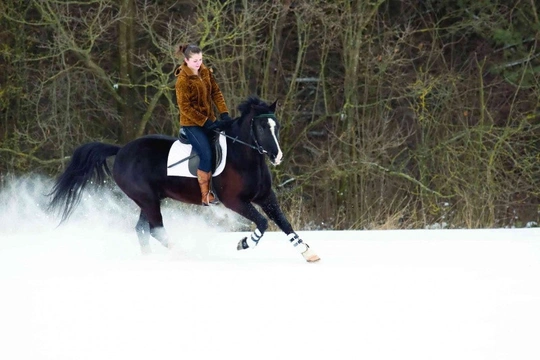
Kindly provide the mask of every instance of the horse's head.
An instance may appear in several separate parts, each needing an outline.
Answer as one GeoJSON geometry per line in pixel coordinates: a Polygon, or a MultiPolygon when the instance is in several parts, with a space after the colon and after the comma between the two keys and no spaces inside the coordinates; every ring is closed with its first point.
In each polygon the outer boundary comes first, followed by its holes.
{"type": "Polygon", "coordinates": [[[279,130],[280,126],[275,114],[275,110],[277,101],[270,105],[268,105],[256,98],[251,105],[251,109],[250,113],[251,119],[251,136],[259,152],[267,155],[273,165],[278,165],[281,163],[283,156],[279,143],[279,130]]]}

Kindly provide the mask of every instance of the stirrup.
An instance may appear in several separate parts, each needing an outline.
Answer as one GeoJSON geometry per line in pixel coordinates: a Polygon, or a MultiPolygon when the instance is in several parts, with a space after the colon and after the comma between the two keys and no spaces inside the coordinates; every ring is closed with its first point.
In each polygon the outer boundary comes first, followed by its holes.
{"type": "Polygon", "coordinates": [[[214,199],[211,201],[202,201],[202,205],[205,206],[217,205],[221,203],[219,201],[217,198],[213,193],[212,191],[208,191],[210,192],[204,196],[208,199],[209,199],[211,193],[213,195],[214,199]]]}

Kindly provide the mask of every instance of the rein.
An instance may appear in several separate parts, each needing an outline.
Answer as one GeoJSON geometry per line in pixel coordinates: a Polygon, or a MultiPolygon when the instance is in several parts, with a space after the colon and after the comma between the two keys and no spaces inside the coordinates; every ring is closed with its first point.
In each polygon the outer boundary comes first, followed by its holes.
{"type": "Polygon", "coordinates": [[[233,143],[237,142],[241,144],[245,145],[253,149],[258,151],[261,155],[265,154],[268,152],[261,146],[260,146],[253,132],[253,123],[254,119],[265,117],[274,119],[275,121],[275,115],[271,113],[266,113],[268,114],[262,114],[252,117],[250,125],[250,134],[253,141],[255,142],[256,146],[240,140],[239,141],[238,136],[234,137],[231,136],[221,132],[217,130],[214,130],[214,132],[221,134],[230,139],[233,140],[233,143]]]}

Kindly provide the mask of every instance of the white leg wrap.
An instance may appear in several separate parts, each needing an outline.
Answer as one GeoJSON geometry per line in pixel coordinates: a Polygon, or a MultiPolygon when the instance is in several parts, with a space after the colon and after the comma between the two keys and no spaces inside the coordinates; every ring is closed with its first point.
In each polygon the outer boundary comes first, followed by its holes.
{"type": "Polygon", "coordinates": [[[320,258],[307,244],[302,241],[297,234],[293,232],[294,233],[288,234],[288,238],[291,243],[302,255],[306,261],[311,262],[316,262],[320,260],[320,258]]]}
{"type": "Polygon", "coordinates": [[[259,241],[262,236],[262,234],[258,228],[257,228],[246,241],[246,242],[249,247],[249,248],[253,248],[257,245],[259,241]]]}
{"type": "Polygon", "coordinates": [[[290,242],[295,248],[298,252],[302,253],[306,251],[308,248],[307,246],[297,234],[293,232],[288,235],[288,238],[290,242]]]}

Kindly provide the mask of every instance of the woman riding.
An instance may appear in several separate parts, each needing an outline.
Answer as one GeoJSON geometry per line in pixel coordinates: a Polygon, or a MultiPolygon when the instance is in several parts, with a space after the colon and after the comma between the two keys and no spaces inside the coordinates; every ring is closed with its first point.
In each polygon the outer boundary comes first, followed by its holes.
{"type": "Polygon", "coordinates": [[[219,203],[210,189],[212,162],[212,149],[208,136],[215,131],[222,131],[232,123],[224,97],[213,76],[212,71],[202,63],[203,56],[202,51],[197,45],[180,45],[175,53],[179,57],[183,57],[183,63],[176,69],[175,74],[177,78],[175,87],[177,100],[180,112],[180,124],[192,146],[199,156],[200,160],[197,176],[202,195],[202,204],[206,206],[219,203]],[[212,104],[214,103],[220,114],[220,120],[216,119],[212,104]]]}

